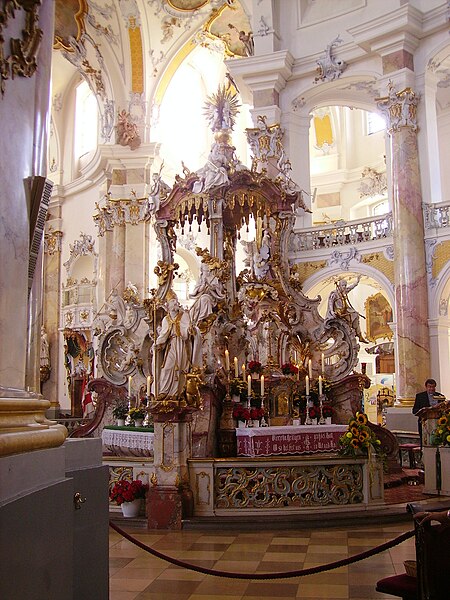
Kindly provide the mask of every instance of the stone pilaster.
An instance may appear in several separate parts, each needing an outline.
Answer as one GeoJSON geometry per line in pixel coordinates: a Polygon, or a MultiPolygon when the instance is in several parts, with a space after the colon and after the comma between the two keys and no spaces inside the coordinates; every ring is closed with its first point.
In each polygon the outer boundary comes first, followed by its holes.
{"type": "Polygon", "coordinates": [[[180,407],[179,403],[156,402],[151,409],[154,417],[154,474],[151,480],[151,484],[147,497],[147,505],[148,527],[152,529],[181,529],[183,518],[191,515],[193,503],[192,494],[189,483],[188,460],[192,455],[192,435],[191,426],[193,409],[188,407],[180,407]]]}
{"type": "Polygon", "coordinates": [[[59,324],[61,288],[62,283],[61,272],[61,244],[63,235],[59,218],[48,223],[44,236],[44,266],[42,323],[48,336],[50,357],[50,372],[48,380],[45,380],[45,374],[41,372],[41,390],[51,403],[50,410],[55,417],[60,407],[58,389],[59,357],[60,337],[59,324]]]}

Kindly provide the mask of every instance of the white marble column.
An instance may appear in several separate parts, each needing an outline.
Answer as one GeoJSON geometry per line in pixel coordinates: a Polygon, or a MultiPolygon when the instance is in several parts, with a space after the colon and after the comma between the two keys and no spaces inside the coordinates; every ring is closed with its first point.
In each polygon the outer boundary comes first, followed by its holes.
{"type": "Polygon", "coordinates": [[[442,201],[442,186],[440,160],[436,158],[440,156],[439,149],[439,140],[436,107],[436,98],[438,79],[437,75],[433,72],[427,70],[426,74],[417,79],[419,84],[418,90],[420,94],[424,111],[424,117],[421,121],[421,128],[418,134],[419,149],[421,150],[420,155],[424,157],[424,164],[422,165],[421,176],[424,199],[424,203],[437,203],[442,201]]]}
{"type": "Polygon", "coordinates": [[[450,398],[450,370],[448,367],[450,363],[450,339],[449,335],[450,329],[450,321],[448,316],[441,316],[436,319],[431,319],[429,322],[430,338],[431,372],[430,376],[437,380],[437,390],[445,394],[447,398],[450,398]]]}
{"type": "MultiPolygon", "coordinates": [[[[46,420],[45,411],[51,404],[38,393],[24,391],[26,380],[36,382],[39,365],[35,344],[29,354],[28,368],[34,371],[26,377],[26,362],[31,333],[38,337],[37,319],[40,315],[40,302],[41,272],[38,264],[35,273],[33,301],[29,302],[28,289],[29,247],[30,243],[29,199],[26,192],[27,178],[37,176],[46,177],[47,122],[49,113],[51,61],[54,30],[54,2],[44,2],[38,7],[39,27],[44,32],[36,48],[37,70],[27,78],[18,73],[13,77],[4,70],[4,92],[0,100],[0,113],[2,128],[0,139],[0,154],[2,158],[2,217],[0,221],[0,354],[0,458],[28,451],[61,446],[67,434],[66,428],[46,420]]],[[[13,15],[6,15],[2,29],[5,57],[10,68],[14,60],[10,46],[11,38],[22,38],[31,22],[24,10],[16,9],[13,15]]],[[[9,463],[2,461],[6,473],[11,471],[9,463]]]]}

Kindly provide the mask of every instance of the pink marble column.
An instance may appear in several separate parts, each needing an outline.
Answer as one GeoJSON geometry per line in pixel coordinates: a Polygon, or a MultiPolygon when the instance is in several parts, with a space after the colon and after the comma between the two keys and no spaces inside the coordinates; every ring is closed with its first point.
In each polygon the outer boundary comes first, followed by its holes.
{"type": "Polygon", "coordinates": [[[404,405],[412,405],[416,392],[422,389],[426,378],[432,375],[430,371],[430,348],[428,322],[428,302],[421,187],[417,140],[416,110],[418,99],[409,87],[397,93],[390,82],[388,97],[379,99],[379,106],[387,117],[391,144],[391,166],[393,189],[394,249],[395,260],[394,265],[396,301],[397,347],[396,367],[397,379],[397,400],[404,405]]]}
{"type": "Polygon", "coordinates": [[[112,230],[106,233],[108,250],[108,263],[106,266],[106,275],[105,290],[107,297],[114,288],[121,296],[125,286],[125,223],[115,224],[112,230]]]}

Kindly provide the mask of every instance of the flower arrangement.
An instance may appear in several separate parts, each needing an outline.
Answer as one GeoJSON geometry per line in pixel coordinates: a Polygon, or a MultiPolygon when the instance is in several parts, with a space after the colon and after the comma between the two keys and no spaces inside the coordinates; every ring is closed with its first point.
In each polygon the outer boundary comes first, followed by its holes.
{"type": "Polygon", "coordinates": [[[239,396],[243,399],[247,399],[248,393],[248,389],[247,382],[240,378],[233,378],[230,382],[230,394],[235,396],[239,396]]]}
{"type": "Polygon", "coordinates": [[[128,413],[128,405],[125,403],[120,403],[115,405],[112,411],[112,414],[115,419],[124,419],[127,417],[128,413]]]}
{"type": "MultiPolygon", "coordinates": [[[[331,388],[331,383],[328,379],[322,378],[322,394],[328,397],[330,396],[331,388]]],[[[315,398],[319,396],[319,385],[318,380],[315,380],[311,387],[311,394],[310,392],[311,397],[315,398]]]]}
{"type": "Polygon", "coordinates": [[[148,484],[144,484],[140,479],[131,481],[125,480],[120,480],[116,482],[110,491],[109,498],[119,506],[125,502],[131,502],[136,499],[144,498],[148,489],[148,484]]]}
{"type": "Polygon", "coordinates": [[[239,403],[235,403],[237,404],[233,407],[233,417],[241,421],[248,421],[250,418],[250,410],[239,403]]]}
{"type": "Polygon", "coordinates": [[[368,424],[368,419],[366,413],[357,412],[354,418],[350,419],[347,432],[340,437],[339,442],[340,446],[339,451],[340,455],[357,457],[358,456],[367,456],[372,448],[378,455],[381,450],[381,443],[373,431],[368,424]]]}
{"type": "Polygon", "coordinates": [[[250,409],[250,418],[254,420],[258,420],[262,419],[263,416],[265,416],[265,409],[263,408],[256,408],[254,407],[250,409]]]}
{"type": "Polygon", "coordinates": [[[144,419],[146,415],[146,413],[144,407],[132,407],[128,412],[128,414],[131,420],[136,421],[134,420],[144,419]]]}
{"type": "Polygon", "coordinates": [[[281,367],[282,373],[286,375],[296,375],[299,371],[298,367],[294,364],[290,362],[286,363],[284,363],[281,367]]]}
{"type": "Polygon", "coordinates": [[[322,413],[324,418],[331,417],[332,417],[334,412],[333,409],[330,404],[324,403],[322,406],[322,413]]]}
{"type": "Polygon", "coordinates": [[[250,374],[256,373],[259,374],[263,372],[263,368],[262,364],[258,361],[253,360],[248,363],[247,369],[250,374]]]}
{"type": "Polygon", "coordinates": [[[320,409],[315,405],[309,407],[309,416],[311,419],[315,419],[320,417],[320,409]]]}
{"type": "Polygon", "coordinates": [[[450,446],[450,411],[440,416],[438,420],[437,425],[435,429],[431,435],[431,444],[434,446],[450,446]]]}

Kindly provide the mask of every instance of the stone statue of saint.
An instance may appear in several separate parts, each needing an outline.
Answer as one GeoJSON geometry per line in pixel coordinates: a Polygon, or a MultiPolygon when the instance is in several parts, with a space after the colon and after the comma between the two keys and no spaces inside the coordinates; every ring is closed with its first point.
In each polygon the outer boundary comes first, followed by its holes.
{"type": "Polygon", "coordinates": [[[259,252],[256,252],[256,256],[254,258],[254,271],[257,278],[260,279],[264,278],[268,271],[270,266],[271,244],[271,239],[270,234],[268,229],[265,229],[263,234],[260,248],[259,252]]]}
{"type": "Polygon", "coordinates": [[[192,189],[194,193],[206,192],[213,187],[215,187],[229,183],[227,167],[229,166],[232,155],[232,147],[222,143],[214,142],[208,157],[207,163],[200,169],[196,172],[199,178],[194,184],[192,189]]]}
{"type": "Polygon", "coordinates": [[[148,201],[148,212],[151,214],[157,213],[159,210],[162,202],[166,200],[171,190],[170,186],[162,180],[161,171],[152,175],[153,184],[149,194],[148,201]]]}
{"type": "Polygon", "coordinates": [[[161,328],[154,347],[159,356],[156,362],[155,375],[157,386],[158,400],[177,400],[185,389],[186,375],[193,367],[201,367],[201,341],[198,329],[193,325],[188,311],[181,307],[175,294],[169,290],[167,305],[167,313],[162,322],[161,328]]]}
{"type": "Polygon", "coordinates": [[[353,284],[348,285],[346,279],[340,279],[336,284],[335,290],[330,293],[328,300],[327,312],[324,320],[339,318],[346,320],[354,330],[361,342],[368,343],[362,334],[359,321],[360,315],[351,304],[347,294],[357,286],[360,280],[360,276],[359,275],[353,284]]]}
{"type": "Polygon", "coordinates": [[[210,270],[209,266],[203,262],[200,268],[200,273],[199,280],[189,298],[195,299],[193,304],[190,309],[191,321],[196,324],[205,319],[213,312],[213,308],[221,301],[225,300],[226,295],[223,285],[214,272],[210,270]]]}
{"type": "Polygon", "coordinates": [[[41,326],[41,331],[40,354],[40,367],[50,368],[50,360],[49,343],[47,334],[45,330],[44,326],[41,326]]]}

